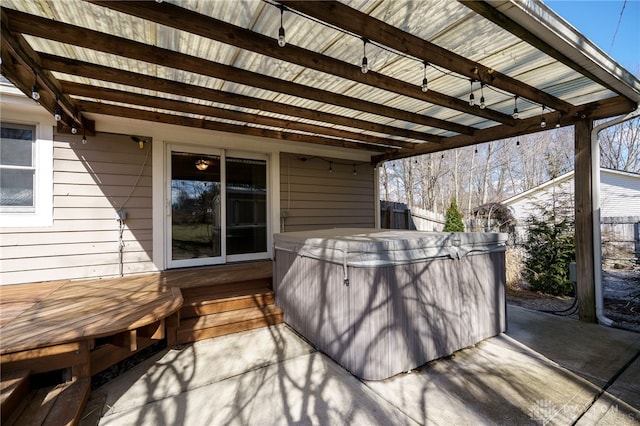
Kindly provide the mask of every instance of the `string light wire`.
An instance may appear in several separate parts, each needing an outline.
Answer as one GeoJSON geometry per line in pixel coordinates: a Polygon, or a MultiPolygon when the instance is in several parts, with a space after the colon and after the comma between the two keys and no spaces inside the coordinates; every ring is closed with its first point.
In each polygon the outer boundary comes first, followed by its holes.
{"type": "MultiPolygon", "coordinates": [[[[371,40],[365,39],[360,35],[323,21],[311,16],[309,16],[294,9],[287,8],[287,11],[303,18],[307,19],[320,25],[334,30],[341,33],[358,39],[363,40],[379,49],[400,57],[423,64],[427,63],[422,59],[420,59],[389,47],[371,40]]],[[[469,81],[469,77],[460,74],[442,67],[436,65],[432,63],[428,63],[430,67],[439,72],[443,76],[456,78],[460,80],[469,81]]],[[[487,84],[484,85],[487,89],[506,97],[509,98],[514,96],[514,94],[487,84]]],[[[531,106],[544,106],[541,104],[515,94],[520,102],[525,102],[531,106]]],[[[279,8],[284,5],[271,0],[261,0],[267,4],[279,8]]]]}

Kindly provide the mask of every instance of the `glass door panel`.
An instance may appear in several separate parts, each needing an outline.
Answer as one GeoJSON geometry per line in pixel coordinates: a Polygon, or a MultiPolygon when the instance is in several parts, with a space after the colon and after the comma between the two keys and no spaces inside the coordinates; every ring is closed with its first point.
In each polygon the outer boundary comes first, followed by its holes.
{"type": "Polygon", "coordinates": [[[176,261],[194,259],[203,259],[218,258],[222,256],[221,213],[221,157],[214,155],[204,155],[181,152],[171,152],[171,260],[176,261]]]}
{"type": "Polygon", "coordinates": [[[267,252],[267,165],[265,160],[227,157],[225,166],[226,174],[226,255],[244,255],[267,252]]]}

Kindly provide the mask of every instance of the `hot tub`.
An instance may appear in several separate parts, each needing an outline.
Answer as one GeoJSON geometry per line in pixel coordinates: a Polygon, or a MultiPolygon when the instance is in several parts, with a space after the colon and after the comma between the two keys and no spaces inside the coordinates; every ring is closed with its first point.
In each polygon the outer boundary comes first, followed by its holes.
{"type": "Polygon", "coordinates": [[[274,287],[277,305],[283,309],[285,322],[325,353],[358,377],[369,380],[379,380],[413,369],[431,360],[442,357],[505,331],[505,250],[506,234],[490,233],[442,233],[411,231],[364,229],[332,229],[275,234],[274,239],[274,287]]]}

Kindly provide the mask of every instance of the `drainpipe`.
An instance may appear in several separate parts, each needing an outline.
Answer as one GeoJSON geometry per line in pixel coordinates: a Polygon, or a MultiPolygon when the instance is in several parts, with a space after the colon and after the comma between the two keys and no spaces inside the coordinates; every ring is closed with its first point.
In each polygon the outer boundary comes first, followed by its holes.
{"type": "Polygon", "coordinates": [[[639,108],[625,116],[617,118],[601,124],[593,128],[591,132],[592,168],[592,191],[593,231],[594,283],[595,289],[596,316],[599,323],[608,326],[612,326],[614,322],[604,314],[604,306],[602,282],[602,261],[601,244],[600,191],[600,151],[598,139],[598,133],[604,129],[621,123],[634,118],[640,114],[640,108],[639,108]]]}

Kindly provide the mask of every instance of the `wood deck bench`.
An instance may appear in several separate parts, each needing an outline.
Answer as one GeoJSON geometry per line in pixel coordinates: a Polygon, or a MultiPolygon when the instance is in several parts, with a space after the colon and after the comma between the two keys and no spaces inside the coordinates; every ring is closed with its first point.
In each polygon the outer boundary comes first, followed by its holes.
{"type": "Polygon", "coordinates": [[[68,413],[73,412],[71,424],[75,422],[87,400],[92,376],[162,339],[170,346],[280,323],[282,319],[282,311],[274,305],[274,296],[271,289],[272,261],[265,261],[182,269],[119,278],[48,282],[0,286],[0,365],[2,372],[0,391],[2,399],[2,424],[67,424],[68,413]],[[47,388],[29,391],[29,377],[59,370],[63,373],[61,382],[47,388]]]}
{"type": "Polygon", "coordinates": [[[71,411],[80,414],[90,391],[90,377],[142,349],[165,337],[165,319],[178,311],[183,301],[180,289],[163,286],[161,273],[111,279],[51,282],[0,286],[0,367],[2,371],[2,424],[11,419],[10,415],[22,416],[16,423],[43,424],[56,424],[71,411]],[[29,376],[61,370],[62,382],[50,388],[37,391],[29,398],[24,397],[29,376]],[[74,401],[74,410],[69,405],[70,401],[74,401]],[[39,406],[36,414],[32,406],[39,406]]]}

